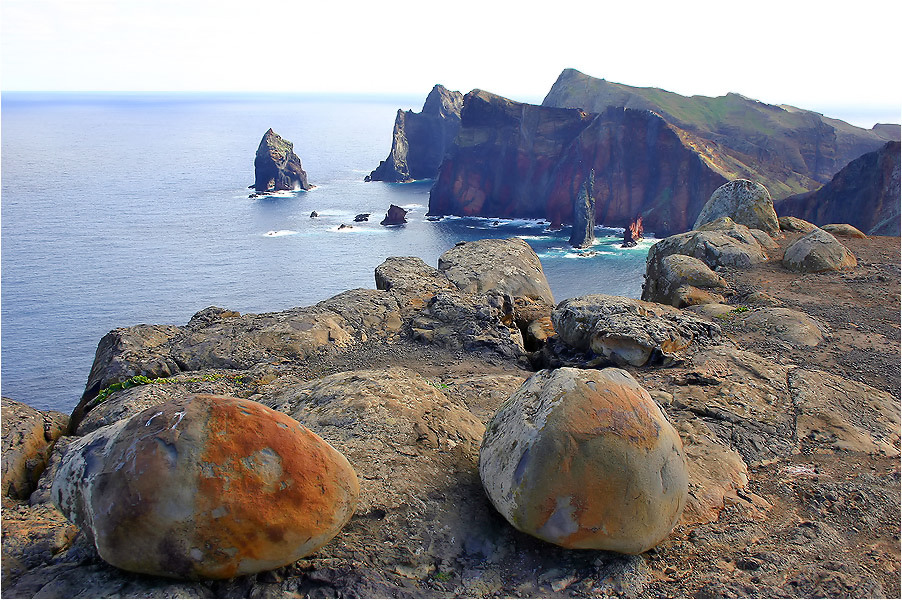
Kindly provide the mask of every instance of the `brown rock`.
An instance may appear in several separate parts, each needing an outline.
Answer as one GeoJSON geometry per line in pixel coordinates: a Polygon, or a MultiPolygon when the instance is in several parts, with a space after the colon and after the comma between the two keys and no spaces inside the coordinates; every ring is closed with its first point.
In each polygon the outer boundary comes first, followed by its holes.
{"type": "Polygon", "coordinates": [[[849,224],[826,224],[820,228],[834,235],[863,239],[867,237],[863,232],[849,224]]]}
{"type": "Polygon", "coordinates": [[[792,271],[812,273],[850,269],[857,266],[857,260],[852,253],[829,233],[821,229],[815,230],[794,242],[785,250],[782,262],[784,266],[792,271]]]}
{"type": "Polygon", "coordinates": [[[229,578],[279,567],[293,562],[325,545],[353,515],[359,489],[355,473],[345,458],[317,436],[287,416],[248,400],[199,395],[167,402],[83,437],[69,447],[54,481],[52,495],[62,512],[89,535],[103,560],[124,570],[187,579],[229,578]]]}
{"type": "Polygon", "coordinates": [[[25,404],[3,397],[2,402],[2,495],[21,500],[26,500],[35,488],[41,473],[47,464],[54,441],[62,435],[68,427],[68,416],[54,411],[39,411],[25,404]]]}

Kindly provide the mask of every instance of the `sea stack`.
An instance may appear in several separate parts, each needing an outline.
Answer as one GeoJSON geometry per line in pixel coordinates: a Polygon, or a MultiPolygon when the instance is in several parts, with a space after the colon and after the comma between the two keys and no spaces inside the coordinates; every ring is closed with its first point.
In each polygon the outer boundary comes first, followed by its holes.
{"type": "Polygon", "coordinates": [[[593,169],[580,188],[574,203],[573,211],[574,219],[572,231],[569,242],[575,249],[587,248],[595,242],[594,230],[595,220],[595,209],[594,184],[595,174],[593,169]]]}
{"type": "Polygon", "coordinates": [[[384,219],[379,224],[384,226],[405,224],[407,222],[406,218],[407,210],[393,204],[389,208],[384,219]]]}
{"type": "Polygon", "coordinates": [[[293,144],[277,134],[270,128],[264,135],[258,147],[254,163],[255,169],[255,181],[253,187],[256,192],[264,192],[308,190],[315,186],[308,183],[307,174],[303,169],[300,158],[293,152],[293,144]]]}

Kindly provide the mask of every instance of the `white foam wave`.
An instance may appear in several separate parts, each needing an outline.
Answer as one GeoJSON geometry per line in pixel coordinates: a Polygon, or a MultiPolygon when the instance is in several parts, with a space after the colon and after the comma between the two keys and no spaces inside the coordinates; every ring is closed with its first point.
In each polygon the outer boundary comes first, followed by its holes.
{"type": "Polygon", "coordinates": [[[291,235],[295,235],[299,233],[298,231],[290,230],[273,230],[264,234],[263,233],[264,237],[279,237],[291,235]]]}

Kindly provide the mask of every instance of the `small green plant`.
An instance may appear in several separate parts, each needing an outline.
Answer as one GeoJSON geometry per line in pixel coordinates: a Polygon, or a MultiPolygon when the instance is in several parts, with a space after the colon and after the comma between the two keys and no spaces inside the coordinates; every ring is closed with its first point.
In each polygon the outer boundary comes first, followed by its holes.
{"type": "Polygon", "coordinates": [[[203,376],[178,380],[170,377],[163,377],[151,379],[143,375],[136,375],[122,382],[115,383],[101,390],[91,402],[91,405],[96,405],[102,402],[111,394],[117,391],[127,389],[141,385],[156,384],[191,383],[216,381],[220,379],[230,379],[236,384],[240,385],[244,376],[241,375],[233,376],[217,373],[211,373],[203,376]]]}
{"type": "Polygon", "coordinates": [[[440,571],[436,571],[434,578],[441,582],[446,582],[450,581],[452,577],[452,573],[448,572],[440,571]]]}
{"type": "Polygon", "coordinates": [[[750,309],[746,306],[739,305],[732,309],[731,313],[741,313],[748,312],[750,309]]]}
{"type": "Polygon", "coordinates": [[[429,381],[428,384],[440,390],[445,390],[450,388],[450,384],[444,383],[429,381]]]}

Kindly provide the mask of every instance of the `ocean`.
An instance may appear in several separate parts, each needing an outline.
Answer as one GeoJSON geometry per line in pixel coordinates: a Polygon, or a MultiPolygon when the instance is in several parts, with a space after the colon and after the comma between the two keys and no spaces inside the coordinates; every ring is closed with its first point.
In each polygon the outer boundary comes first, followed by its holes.
{"type": "Polygon", "coordinates": [[[309,305],[351,288],[374,288],[374,269],[388,256],[418,256],[435,267],[441,254],[462,240],[519,236],[527,240],[539,256],[557,301],[594,292],[639,297],[650,237],[633,249],[621,249],[622,230],[596,227],[597,243],[587,254],[568,247],[569,230],[551,231],[542,221],[460,218],[426,219],[431,181],[395,184],[363,180],[388,154],[395,115],[398,108],[420,110],[424,98],[251,94],[101,93],[3,93],[0,109],[2,205],[0,262],[2,395],[38,408],[70,412],[83,392],[99,339],[112,329],[142,323],[183,325],[198,311],[211,305],[258,314],[309,305]],[[249,199],[256,148],[269,127],[293,144],[315,189],[249,199]],[[409,209],[407,225],[389,228],[378,225],[391,203],[409,209]],[[369,222],[353,223],[354,215],[371,212],[369,222]]]}

